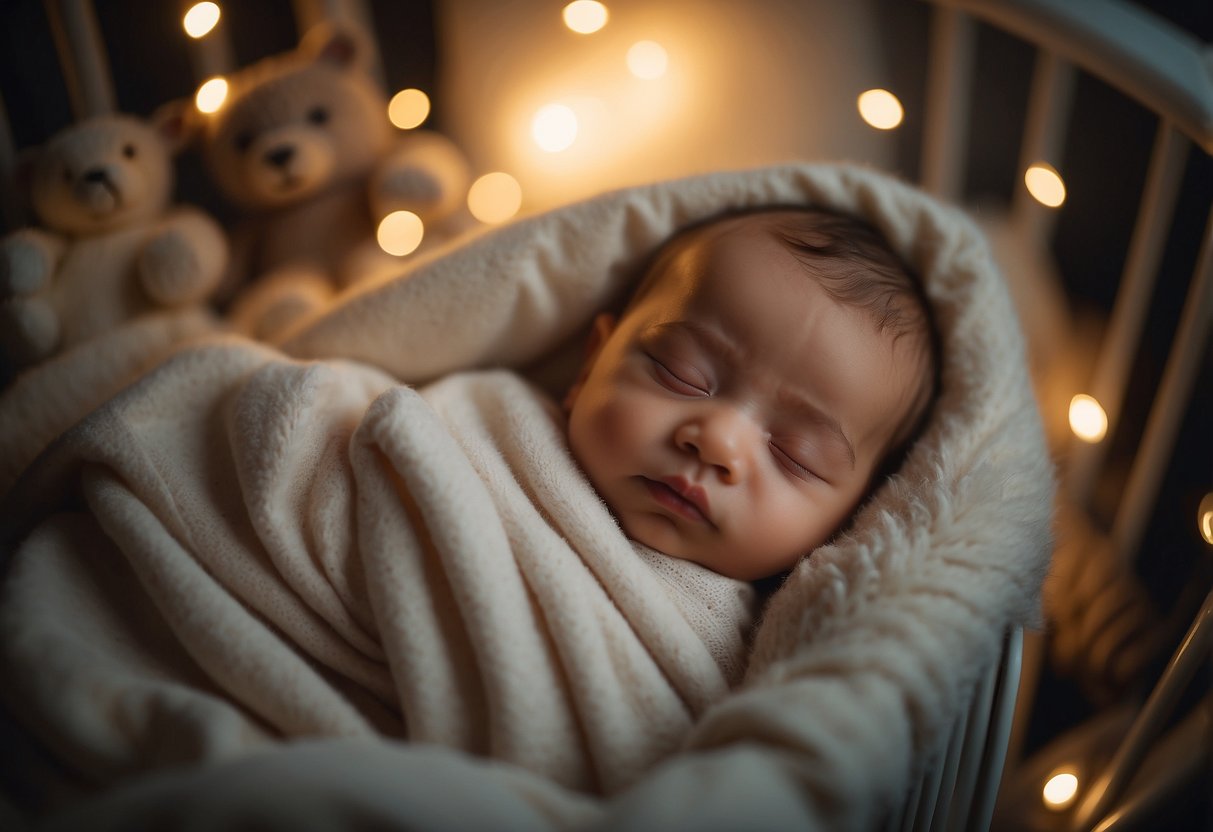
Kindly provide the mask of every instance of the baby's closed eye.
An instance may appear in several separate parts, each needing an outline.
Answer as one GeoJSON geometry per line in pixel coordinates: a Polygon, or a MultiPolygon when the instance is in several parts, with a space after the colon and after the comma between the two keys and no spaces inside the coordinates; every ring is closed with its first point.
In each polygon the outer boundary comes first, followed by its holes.
{"type": "Polygon", "coordinates": [[[651,354],[648,354],[656,379],[666,388],[681,395],[704,397],[712,394],[711,384],[704,374],[691,365],[684,362],[668,359],[662,360],[651,354]]]}
{"type": "Polygon", "coordinates": [[[769,444],[773,455],[778,463],[792,475],[808,481],[815,481],[824,480],[821,474],[822,466],[810,444],[796,438],[781,438],[772,440],[769,444]]]}

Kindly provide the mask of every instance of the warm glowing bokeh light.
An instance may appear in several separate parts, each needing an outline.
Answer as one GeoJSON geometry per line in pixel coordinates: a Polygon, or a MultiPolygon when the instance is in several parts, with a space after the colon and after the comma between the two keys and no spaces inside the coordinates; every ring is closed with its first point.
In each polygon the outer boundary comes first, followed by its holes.
{"type": "Polygon", "coordinates": [[[599,31],[608,23],[609,13],[607,7],[596,0],[575,0],[565,6],[562,12],[562,17],[565,24],[569,29],[580,34],[589,34],[599,31]]]}
{"type": "Polygon", "coordinates": [[[198,110],[203,113],[215,113],[224,105],[228,92],[228,83],[223,77],[215,77],[206,81],[198,88],[195,98],[195,104],[198,110]]]}
{"type": "Polygon", "coordinates": [[[1078,394],[1072,398],[1069,408],[1069,423],[1074,434],[1079,438],[1090,443],[1096,443],[1102,440],[1106,434],[1108,426],[1107,414],[1097,400],[1087,394],[1078,394]]]}
{"type": "Polygon", "coordinates": [[[660,78],[666,73],[668,66],[668,56],[665,49],[659,44],[653,41],[644,40],[636,43],[628,50],[626,58],[627,65],[631,73],[638,78],[646,80],[654,80],[660,78]]]}
{"type": "Polygon", "coordinates": [[[469,210],[476,219],[487,224],[501,223],[515,216],[521,207],[522,199],[521,187],[514,177],[504,172],[492,172],[478,178],[469,189],[467,200],[469,210]]]}
{"type": "Polygon", "coordinates": [[[578,134],[578,119],[572,109],[563,104],[550,104],[538,109],[532,121],[531,131],[533,139],[542,150],[553,153],[563,151],[572,145],[578,134]]]}
{"type": "Polygon", "coordinates": [[[889,91],[882,89],[870,89],[860,94],[857,100],[857,104],[860,115],[866,123],[875,128],[882,130],[890,130],[897,127],[902,123],[904,111],[899,99],[889,91]]]}
{"type": "Polygon", "coordinates": [[[1042,791],[1042,796],[1046,806],[1057,811],[1067,808],[1074,800],[1077,795],[1079,783],[1076,774],[1066,768],[1054,773],[1045,784],[1042,791]]]}
{"type": "Polygon", "coordinates": [[[1213,545],[1213,492],[1211,492],[1202,499],[1198,509],[1198,522],[1201,535],[1206,542],[1213,545]]]}
{"type": "Polygon", "coordinates": [[[410,254],[420,246],[424,235],[424,225],[419,216],[413,212],[400,210],[390,213],[380,223],[377,230],[377,240],[381,249],[389,254],[403,256],[410,254]]]}
{"type": "Polygon", "coordinates": [[[1060,174],[1050,165],[1043,163],[1037,163],[1030,166],[1025,173],[1024,178],[1025,184],[1029,192],[1037,201],[1046,206],[1056,208],[1064,203],[1066,196],[1066,188],[1060,174]]]}
{"type": "Polygon", "coordinates": [[[220,8],[215,2],[201,2],[192,6],[183,17],[183,25],[186,32],[189,36],[196,39],[204,36],[213,30],[220,20],[221,12],[220,8]]]}
{"type": "Polygon", "coordinates": [[[389,102],[388,113],[390,121],[399,129],[414,129],[423,123],[429,115],[431,108],[430,98],[420,89],[410,88],[401,90],[395,94],[389,102]]]}

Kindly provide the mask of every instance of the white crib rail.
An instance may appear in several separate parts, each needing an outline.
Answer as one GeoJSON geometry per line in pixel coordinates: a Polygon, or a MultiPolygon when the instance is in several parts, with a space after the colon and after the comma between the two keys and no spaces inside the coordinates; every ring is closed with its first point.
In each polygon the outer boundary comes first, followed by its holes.
{"type": "MultiPolygon", "coordinates": [[[[988,24],[1036,46],[1037,60],[1020,151],[1020,175],[1032,164],[1043,161],[1061,169],[1076,69],[1081,69],[1143,105],[1159,119],[1157,135],[1117,295],[1088,391],[1105,407],[1109,437],[1120,418],[1133,361],[1139,350],[1190,147],[1213,155],[1213,49],[1148,12],[1120,0],[931,0],[935,5],[921,169],[923,186],[946,198],[961,201],[977,23],[988,24]]],[[[1213,326],[1213,219],[1211,215],[1164,373],[1149,412],[1111,532],[1111,555],[1126,564],[1137,555],[1201,365],[1213,326]]],[[[965,796],[947,774],[952,761],[948,758],[928,773],[907,802],[902,829],[935,829],[938,807],[965,796]]],[[[1074,440],[1065,461],[1066,492],[1079,506],[1086,506],[1103,468],[1108,442],[1089,444],[1074,440]]],[[[1021,184],[1012,199],[1012,220],[1022,246],[1047,246],[1058,213],[1033,201],[1021,184]]],[[[1042,645],[1031,637],[1024,647],[1021,687],[1015,721],[1018,735],[1032,706],[1042,645]]],[[[967,724],[959,722],[950,744],[954,751],[973,723],[972,717],[989,713],[978,689],[967,724]]],[[[1121,755],[1106,775],[1121,784],[1142,755],[1121,755]]],[[[990,814],[955,816],[948,828],[985,829],[990,814]]],[[[992,716],[991,731],[1007,730],[1013,721],[1007,712],[992,716]]],[[[979,774],[979,787],[997,791],[999,772],[979,774]]],[[[1011,740],[1010,758],[1015,761],[1017,739],[1011,740]]]]}

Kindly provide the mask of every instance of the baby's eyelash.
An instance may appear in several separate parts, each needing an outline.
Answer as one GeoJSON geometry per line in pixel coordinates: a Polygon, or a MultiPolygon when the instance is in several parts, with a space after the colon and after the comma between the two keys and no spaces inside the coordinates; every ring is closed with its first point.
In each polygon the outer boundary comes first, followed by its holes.
{"type": "Polygon", "coordinates": [[[798,461],[774,443],[770,443],[770,447],[773,453],[780,464],[792,474],[806,480],[820,480],[822,479],[818,474],[808,467],[798,461]]]}
{"type": "Polygon", "coordinates": [[[681,395],[696,396],[707,396],[711,394],[709,390],[683,378],[673,371],[662,362],[650,354],[648,357],[652,363],[655,374],[659,382],[668,389],[681,395]]]}

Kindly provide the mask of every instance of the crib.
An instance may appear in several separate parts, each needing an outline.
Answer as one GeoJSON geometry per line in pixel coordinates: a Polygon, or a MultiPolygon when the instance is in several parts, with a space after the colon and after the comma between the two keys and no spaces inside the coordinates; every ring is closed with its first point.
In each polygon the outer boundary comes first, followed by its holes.
{"type": "MultiPolygon", "coordinates": [[[[849,128],[788,126],[782,138],[749,143],[723,135],[719,146],[680,153],[653,133],[659,153],[634,152],[631,168],[576,169],[576,153],[546,156],[512,145],[505,103],[496,125],[482,108],[509,76],[485,77],[484,29],[498,11],[470,0],[434,3],[315,2],[232,4],[231,19],[193,42],[176,30],[177,4],[31,0],[5,7],[0,103],[0,175],[5,233],[31,220],[17,181],[18,148],[39,143],[69,121],[123,108],[142,113],[252,59],[292,47],[297,33],[326,18],[351,20],[375,35],[373,71],[386,89],[421,88],[435,103],[428,123],[466,148],[475,174],[512,173],[522,185],[522,213],[542,210],[600,189],[706,168],[778,161],[785,155],[849,154],[911,180],[951,203],[965,205],[988,233],[1023,318],[1038,401],[1059,478],[1056,561],[1046,589],[1047,629],[1008,631],[1000,660],[980,673],[965,712],[916,765],[911,790],[883,826],[890,830],[1207,828],[1213,813],[1206,787],[1213,770],[1213,593],[1213,349],[1213,69],[1209,15],[1196,4],[1135,4],[1120,0],[938,0],[915,4],[878,0],[843,11],[824,2],[744,4],[757,19],[808,22],[836,13],[875,48],[833,78],[848,102],[866,87],[887,87],[901,98],[906,125],[886,132],[862,125],[852,107],[833,116],[849,128]],[[141,78],[150,60],[167,71],[141,78]],[[48,89],[59,66],[63,88],[48,89]]],[[[184,157],[177,186],[182,198],[228,217],[195,158],[184,157]]],[[[618,28],[645,5],[652,22],[689,4],[608,3],[618,28]]],[[[535,2],[516,11],[555,18],[563,4],[535,2]]],[[[4,811],[20,824],[24,795],[12,795],[4,811]]],[[[709,3],[719,16],[741,8],[709,3]]]]}

